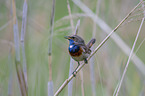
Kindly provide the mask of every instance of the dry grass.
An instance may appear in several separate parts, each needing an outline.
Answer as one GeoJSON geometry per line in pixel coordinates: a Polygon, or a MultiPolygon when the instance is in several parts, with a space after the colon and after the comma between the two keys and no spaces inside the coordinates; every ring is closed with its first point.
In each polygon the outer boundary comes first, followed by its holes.
{"type": "MultiPolygon", "coordinates": [[[[33,96],[45,96],[50,95],[47,90],[49,84],[55,93],[65,79],[69,77],[70,57],[67,50],[68,44],[64,37],[67,35],[74,34],[75,28],[79,19],[80,21],[79,30],[77,31],[79,36],[83,37],[86,43],[93,37],[96,38],[96,43],[93,48],[98,48],[92,52],[92,57],[93,55],[93,60],[89,62],[90,66],[86,64],[81,70],[83,71],[83,75],[79,76],[78,74],[73,80],[72,89],[65,88],[61,91],[60,96],[67,96],[69,92],[73,96],[80,96],[83,94],[86,96],[96,94],[93,96],[111,96],[116,93],[115,88],[117,89],[119,84],[118,83],[122,76],[128,57],[130,58],[128,67],[126,72],[122,83],[120,88],[119,95],[124,96],[138,96],[141,94],[144,96],[145,91],[144,91],[145,59],[144,61],[145,45],[144,43],[145,39],[145,33],[141,31],[135,46],[132,55],[132,59],[129,55],[141,22],[142,18],[144,18],[144,9],[141,5],[134,10],[125,21],[123,24],[112,31],[112,30],[130,11],[133,7],[137,5],[139,1],[131,0],[107,0],[103,1],[99,0],[88,1],[86,0],[82,1],[74,0],[57,0],[55,6],[55,16],[53,29],[49,24],[52,20],[51,17],[53,5],[51,0],[27,0],[28,7],[27,16],[27,20],[25,28],[23,24],[23,7],[24,1],[16,1],[16,6],[13,10],[11,9],[15,7],[11,7],[12,3],[10,0],[2,0],[0,3],[1,14],[0,15],[0,66],[0,94],[3,96],[7,96],[8,94],[12,96],[20,96],[23,88],[18,85],[24,84],[17,78],[17,74],[23,77],[23,76],[17,73],[23,72],[26,68],[27,76],[24,78],[28,77],[26,80],[28,84],[28,95],[33,96]],[[21,34],[14,38],[13,31],[13,21],[17,26],[19,34],[21,34]],[[50,46],[52,48],[51,53],[51,60],[48,60],[48,50],[50,46]],[[51,73],[49,67],[48,62],[52,62],[52,75],[51,73]],[[18,38],[22,35],[24,42],[21,43],[18,38]],[[19,61],[16,65],[22,65],[18,67],[13,64],[15,64],[15,58],[19,61]],[[26,29],[24,35],[20,31],[22,28],[26,29]],[[50,76],[52,82],[48,83],[50,76]],[[53,30],[53,35],[48,34],[53,30]],[[96,8],[96,3],[100,2],[98,6],[96,8]],[[51,46],[47,43],[52,41],[51,46]],[[92,72],[91,64],[93,67],[94,71],[92,72]],[[12,18],[12,13],[14,13],[13,16],[15,18],[12,18]],[[26,63],[22,63],[24,59],[26,63]],[[26,67],[24,66],[21,64],[26,64],[26,67]],[[102,41],[107,43],[101,43],[102,41]],[[21,44],[23,46],[18,46],[21,44]],[[103,38],[108,37],[105,39],[103,38]]],[[[142,26],[142,30],[145,30],[144,23],[142,26]]],[[[74,68],[77,64],[74,61],[74,68]]]]}

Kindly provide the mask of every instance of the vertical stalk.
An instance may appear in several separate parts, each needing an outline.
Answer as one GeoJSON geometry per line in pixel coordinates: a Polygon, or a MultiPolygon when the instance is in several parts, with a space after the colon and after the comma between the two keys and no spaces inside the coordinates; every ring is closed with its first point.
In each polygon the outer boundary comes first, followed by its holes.
{"type": "Polygon", "coordinates": [[[50,34],[48,46],[48,61],[49,71],[49,75],[48,88],[48,96],[53,96],[53,87],[52,74],[52,46],[53,32],[54,24],[55,10],[55,0],[53,0],[52,11],[51,15],[50,28],[50,34]]]}
{"type": "Polygon", "coordinates": [[[55,0],[53,0],[53,6],[51,16],[50,29],[50,34],[48,48],[48,53],[49,67],[49,81],[53,80],[52,79],[52,67],[51,69],[52,63],[52,46],[53,32],[54,24],[55,10],[55,0]]]}
{"type": "MultiPolygon", "coordinates": [[[[96,84],[95,80],[96,82],[95,78],[95,74],[94,65],[95,59],[93,56],[90,60],[90,65],[89,63],[90,67],[90,77],[91,81],[92,91],[93,96],[96,96],[96,84]]],[[[97,27],[95,26],[97,26],[95,22],[94,21],[93,28],[93,32],[92,37],[95,38],[96,36],[97,27]]],[[[99,13],[99,11],[101,0],[98,0],[96,6],[96,15],[100,14],[99,13]]],[[[94,46],[92,46],[92,50],[94,50],[94,46]]]]}
{"type": "Polygon", "coordinates": [[[21,32],[21,44],[22,52],[22,56],[23,60],[22,58],[23,62],[22,65],[23,63],[23,70],[25,79],[26,87],[27,88],[28,88],[27,79],[27,66],[26,61],[25,50],[25,46],[24,41],[26,29],[27,19],[27,6],[28,8],[27,4],[27,0],[24,0],[23,9],[22,23],[21,32]]]}
{"type": "MultiPolygon", "coordinates": [[[[70,20],[70,21],[72,32],[73,34],[74,29],[73,18],[72,20],[71,10],[69,2],[69,0],[67,0],[67,6],[69,14],[70,20]]],[[[73,86],[73,80],[69,82],[68,85],[68,96],[72,96],[73,86]]],[[[70,56],[70,64],[69,71],[69,75],[70,77],[73,71],[74,61],[70,56]]]]}
{"type": "Polygon", "coordinates": [[[10,46],[8,60],[9,65],[9,69],[10,73],[9,71],[9,77],[8,90],[8,96],[12,96],[12,91],[13,87],[12,89],[13,80],[12,77],[13,73],[12,75],[13,72],[12,67],[13,69],[12,64],[12,56],[11,55],[12,47],[10,46]]]}
{"type": "Polygon", "coordinates": [[[18,79],[21,92],[21,95],[23,96],[27,96],[27,91],[25,81],[24,74],[21,66],[20,57],[20,53],[19,38],[18,26],[16,14],[16,9],[15,0],[12,0],[13,15],[14,20],[13,23],[13,28],[14,36],[15,50],[15,58],[16,70],[18,79]]]}
{"type": "Polygon", "coordinates": [[[85,96],[84,89],[84,81],[83,74],[83,70],[80,70],[81,83],[81,86],[82,96],[85,96]]]}

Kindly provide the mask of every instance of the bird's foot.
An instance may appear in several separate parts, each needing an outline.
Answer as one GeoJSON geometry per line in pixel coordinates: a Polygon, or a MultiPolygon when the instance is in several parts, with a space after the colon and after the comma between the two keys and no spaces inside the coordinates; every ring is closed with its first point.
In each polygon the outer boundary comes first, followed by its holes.
{"type": "Polygon", "coordinates": [[[88,60],[85,58],[84,60],[85,64],[88,64],[88,60]]]}
{"type": "Polygon", "coordinates": [[[74,73],[72,73],[75,78],[76,76],[76,72],[77,74],[76,70],[74,71],[72,72],[74,73]]]}

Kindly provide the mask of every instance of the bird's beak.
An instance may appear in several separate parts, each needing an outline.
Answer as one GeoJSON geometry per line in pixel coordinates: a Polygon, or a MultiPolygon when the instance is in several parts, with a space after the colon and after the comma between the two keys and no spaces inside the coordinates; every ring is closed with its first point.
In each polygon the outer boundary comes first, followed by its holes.
{"type": "Polygon", "coordinates": [[[69,40],[70,38],[71,40],[70,36],[64,36],[64,38],[69,40]]]}

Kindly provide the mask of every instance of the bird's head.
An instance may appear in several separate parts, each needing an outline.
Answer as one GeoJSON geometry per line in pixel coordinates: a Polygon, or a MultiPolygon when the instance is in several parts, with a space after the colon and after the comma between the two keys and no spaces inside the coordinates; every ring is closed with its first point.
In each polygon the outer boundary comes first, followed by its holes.
{"type": "Polygon", "coordinates": [[[84,41],[80,36],[76,35],[71,35],[73,36],[65,36],[64,38],[69,40],[70,41],[79,42],[80,43],[84,43],[84,41]]]}

